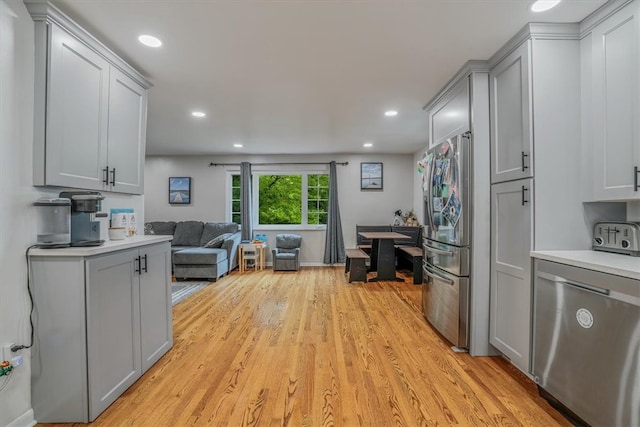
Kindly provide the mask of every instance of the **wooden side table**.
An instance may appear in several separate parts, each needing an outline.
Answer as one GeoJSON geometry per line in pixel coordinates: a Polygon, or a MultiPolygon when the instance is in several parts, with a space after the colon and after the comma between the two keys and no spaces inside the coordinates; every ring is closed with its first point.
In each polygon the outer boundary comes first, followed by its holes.
{"type": "Polygon", "coordinates": [[[253,261],[254,271],[260,271],[264,269],[265,259],[266,244],[242,243],[239,246],[239,268],[241,273],[247,271],[250,262],[253,261]]]}

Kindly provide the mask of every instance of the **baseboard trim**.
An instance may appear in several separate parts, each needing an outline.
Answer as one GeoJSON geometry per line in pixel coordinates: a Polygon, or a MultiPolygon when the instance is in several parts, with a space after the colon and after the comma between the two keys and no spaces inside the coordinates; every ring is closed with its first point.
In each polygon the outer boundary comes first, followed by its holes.
{"type": "MultiPolygon", "coordinates": [[[[329,264],[325,264],[321,262],[301,262],[300,266],[303,267],[331,267],[340,266],[344,267],[345,264],[343,263],[329,264]]],[[[271,262],[266,262],[264,266],[273,267],[273,263],[271,262]]]]}
{"type": "Polygon", "coordinates": [[[7,427],[31,427],[37,424],[34,415],[33,409],[30,409],[26,411],[21,415],[7,425],[7,427]]]}

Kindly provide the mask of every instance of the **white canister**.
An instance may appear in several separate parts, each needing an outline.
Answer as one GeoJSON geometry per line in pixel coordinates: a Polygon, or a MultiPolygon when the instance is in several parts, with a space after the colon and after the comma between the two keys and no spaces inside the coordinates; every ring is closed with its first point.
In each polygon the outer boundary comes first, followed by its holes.
{"type": "Polygon", "coordinates": [[[127,236],[127,229],[124,227],[110,227],[108,230],[109,239],[112,240],[122,240],[126,238],[127,236]]]}

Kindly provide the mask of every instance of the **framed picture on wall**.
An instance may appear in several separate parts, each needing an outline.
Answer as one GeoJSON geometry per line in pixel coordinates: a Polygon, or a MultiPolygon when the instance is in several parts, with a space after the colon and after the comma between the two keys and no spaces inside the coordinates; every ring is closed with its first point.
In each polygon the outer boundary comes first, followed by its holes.
{"type": "Polygon", "coordinates": [[[383,190],[383,162],[361,162],[361,190],[383,190]]]}
{"type": "Polygon", "coordinates": [[[191,204],[191,177],[169,177],[169,204],[191,204]]]}

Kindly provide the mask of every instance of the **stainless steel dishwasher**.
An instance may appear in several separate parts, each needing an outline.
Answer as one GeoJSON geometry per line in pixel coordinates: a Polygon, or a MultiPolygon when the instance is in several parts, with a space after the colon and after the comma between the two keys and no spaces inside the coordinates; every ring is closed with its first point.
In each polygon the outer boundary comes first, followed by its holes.
{"type": "Polygon", "coordinates": [[[532,373],[542,395],[561,410],[570,410],[564,415],[595,426],[639,426],[640,420],[640,281],[627,278],[543,260],[535,260],[532,373]]]}

